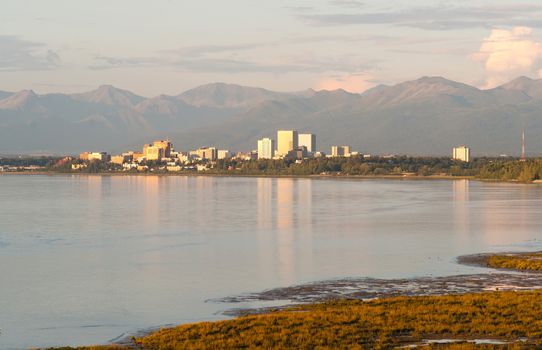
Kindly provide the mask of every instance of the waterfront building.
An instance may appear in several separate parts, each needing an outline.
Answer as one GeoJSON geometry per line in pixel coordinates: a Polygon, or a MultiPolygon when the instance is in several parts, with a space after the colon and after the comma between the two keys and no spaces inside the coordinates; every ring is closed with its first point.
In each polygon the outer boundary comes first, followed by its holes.
{"type": "Polygon", "coordinates": [[[105,152],[93,152],[88,154],[88,161],[101,161],[108,162],[111,160],[111,156],[105,152]]]}
{"type": "Polygon", "coordinates": [[[144,155],[146,160],[153,161],[161,161],[161,160],[164,156],[164,149],[161,147],[155,146],[152,144],[148,144],[150,145],[145,145],[144,150],[144,155]]]}
{"type": "Polygon", "coordinates": [[[129,163],[132,162],[133,158],[133,153],[128,152],[120,155],[116,155],[111,157],[111,163],[117,164],[121,165],[125,163],[129,163]]]}
{"type": "Polygon", "coordinates": [[[258,159],[258,154],[257,150],[252,150],[254,151],[246,152],[239,152],[235,155],[235,159],[242,160],[251,161],[249,160],[254,160],[258,159]]]}
{"type": "Polygon", "coordinates": [[[298,147],[298,135],[297,131],[293,130],[279,130],[277,133],[277,154],[279,157],[283,157],[287,155],[291,151],[298,147]]]}
{"type": "Polygon", "coordinates": [[[300,146],[302,147],[297,147],[296,149],[289,151],[286,157],[291,159],[300,160],[308,157],[308,152],[306,147],[304,146],[300,146]]]}
{"type": "Polygon", "coordinates": [[[232,155],[230,151],[228,150],[218,150],[217,153],[217,159],[228,159],[232,157],[232,155]]]}
{"type": "Polygon", "coordinates": [[[84,161],[88,161],[89,159],[89,155],[90,157],[91,152],[82,152],[84,153],[80,153],[79,158],[80,159],[84,161]]]}
{"type": "Polygon", "coordinates": [[[323,152],[315,152],[314,155],[315,159],[316,158],[326,157],[325,153],[323,152]]]}
{"type": "Polygon", "coordinates": [[[178,172],[182,170],[182,167],[178,165],[167,165],[166,168],[168,172],[178,172]]]}
{"type": "Polygon", "coordinates": [[[83,164],[71,164],[71,169],[74,170],[79,170],[87,168],[88,165],[85,163],[81,163],[83,164]]]}
{"type": "Polygon", "coordinates": [[[315,153],[316,151],[316,135],[314,134],[308,133],[298,134],[298,147],[306,146],[307,152],[311,153],[315,153]]]}
{"type": "Polygon", "coordinates": [[[197,157],[202,160],[206,160],[215,161],[217,158],[217,149],[214,147],[200,147],[200,148],[194,151],[190,152],[190,154],[197,157]]]}
{"type": "Polygon", "coordinates": [[[145,154],[142,152],[131,152],[132,154],[132,158],[134,162],[139,162],[145,158],[145,154]]]}
{"type": "Polygon", "coordinates": [[[465,146],[461,146],[453,148],[452,153],[452,159],[457,160],[459,160],[465,162],[470,162],[470,148],[469,148],[465,146]]]}
{"type": "Polygon", "coordinates": [[[177,156],[178,161],[184,164],[187,164],[192,162],[195,156],[194,154],[193,156],[192,152],[189,153],[179,152],[179,153],[177,156]]]}
{"type": "Polygon", "coordinates": [[[173,149],[172,144],[170,140],[158,140],[153,142],[153,146],[156,147],[160,148],[164,151],[161,153],[163,153],[162,157],[169,158],[171,155],[172,147],[173,149]]]}
{"type": "Polygon", "coordinates": [[[259,140],[258,141],[257,143],[258,147],[257,152],[258,156],[258,159],[272,159],[274,155],[275,145],[275,141],[272,139],[268,138],[264,138],[259,140]]]}
{"type": "Polygon", "coordinates": [[[331,149],[331,156],[334,157],[349,157],[350,155],[350,146],[342,145],[344,146],[332,146],[331,149]]]}

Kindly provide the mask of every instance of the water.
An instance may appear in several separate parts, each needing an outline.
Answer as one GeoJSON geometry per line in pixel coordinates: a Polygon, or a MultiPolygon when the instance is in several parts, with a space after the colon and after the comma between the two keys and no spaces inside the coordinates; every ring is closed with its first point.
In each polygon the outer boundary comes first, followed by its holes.
{"type": "Polygon", "coordinates": [[[542,187],[460,181],[342,180],[198,177],[114,176],[6,176],[0,179],[0,349],[19,349],[34,346],[74,345],[104,343],[123,334],[157,326],[223,318],[221,311],[233,307],[256,305],[228,305],[205,300],[306,282],[341,277],[368,277],[391,278],[477,273],[482,269],[457,265],[453,259],[459,255],[479,252],[540,249],[542,236],[542,187]]]}

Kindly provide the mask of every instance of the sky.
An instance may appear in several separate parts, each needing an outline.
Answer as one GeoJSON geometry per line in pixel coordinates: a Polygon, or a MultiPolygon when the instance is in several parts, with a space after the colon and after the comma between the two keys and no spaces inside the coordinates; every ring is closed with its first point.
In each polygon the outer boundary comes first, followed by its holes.
{"type": "Polygon", "coordinates": [[[199,85],[218,81],[283,91],[297,91],[309,88],[330,90],[339,88],[358,93],[379,84],[392,84],[425,76],[441,76],[483,88],[491,88],[521,75],[537,78],[542,76],[542,0],[456,0],[452,1],[424,0],[309,0],[289,1],[233,0],[2,0],[0,15],[0,91],[31,89],[39,93],[63,92],[72,93],[92,90],[103,84],[109,84],[149,97],[161,94],[175,95],[199,85]]]}

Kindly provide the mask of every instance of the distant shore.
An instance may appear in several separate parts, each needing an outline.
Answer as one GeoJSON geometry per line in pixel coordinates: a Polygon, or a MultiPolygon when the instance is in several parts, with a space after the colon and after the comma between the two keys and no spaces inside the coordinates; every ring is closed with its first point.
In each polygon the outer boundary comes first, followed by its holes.
{"type": "MultiPolygon", "coordinates": [[[[233,174],[211,173],[177,173],[173,172],[165,173],[139,172],[135,173],[125,172],[100,172],[94,173],[72,172],[52,172],[44,171],[26,172],[0,172],[0,175],[38,175],[61,176],[152,176],[167,176],[190,177],[235,177],[258,178],[303,178],[326,179],[354,179],[369,180],[374,179],[403,180],[471,180],[489,182],[506,182],[501,180],[490,180],[480,179],[473,176],[432,175],[425,176],[417,175],[343,175],[331,174],[327,175],[321,174],[307,175],[253,174],[233,174]]],[[[505,181],[508,182],[517,182],[515,181],[505,181]]]]}
{"type": "Polygon", "coordinates": [[[542,185],[542,181],[538,180],[528,183],[523,183],[516,180],[483,179],[473,176],[432,175],[425,176],[417,175],[324,175],[320,174],[308,175],[283,175],[277,174],[273,175],[267,174],[231,174],[209,173],[176,173],[172,172],[166,173],[138,172],[139,173],[119,172],[78,173],[37,171],[35,172],[0,172],[0,176],[19,176],[23,175],[40,176],[107,176],[115,177],[127,176],[140,176],[145,177],[149,176],[166,177],[222,177],[261,178],[285,178],[324,179],[364,180],[403,180],[416,181],[439,180],[444,181],[467,180],[488,183],[504,183],[519,184],[542,185]]]}

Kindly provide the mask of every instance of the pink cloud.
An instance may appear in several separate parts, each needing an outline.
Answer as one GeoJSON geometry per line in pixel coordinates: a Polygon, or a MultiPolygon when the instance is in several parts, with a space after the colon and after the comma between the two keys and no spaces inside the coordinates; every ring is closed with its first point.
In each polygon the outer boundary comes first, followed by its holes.
{"type": "Polygon", "coordinates": [[[323,78],[316,84],[315,88],[318,90],[331,90],[342,89],[354,93],[359,93],[364,91],[376,85],[371,81],[373,78],[372,76],[365,74],[343,74],[345,75],[331,76],[323,78]]]}

